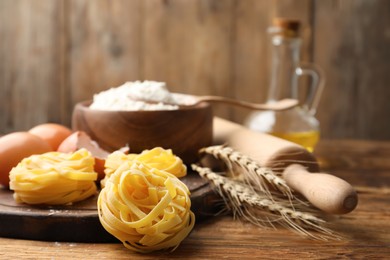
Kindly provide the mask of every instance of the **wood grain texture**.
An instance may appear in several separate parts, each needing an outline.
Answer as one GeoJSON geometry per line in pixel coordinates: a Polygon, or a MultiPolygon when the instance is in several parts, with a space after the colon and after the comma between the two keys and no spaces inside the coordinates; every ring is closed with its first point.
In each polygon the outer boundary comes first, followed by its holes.
{"type": "Polygon", "coordinates": [[[70,66],[69,77],[69,88],[71,88],[71,101],[73,105],[80,101],[92,99],[93,94],[109,88],[118,86],[122,84],[126,81],[132,81],[140,79],[141,72],[140,61],[141,48],[142,42],[140,38],[141,34],[141,1],[125,1],[121,0],[117,1],[111,1],[107,0],[99,1],[76,0],[74,1],[68,1],[69,32],[68,37],[70,66]]]}
{"type": "Polygon", "coordinates": [[[352,138],[389,139],[390,131],[382,131],[390,128],[390,120],[384,120],[385,116],[390,110],[390,105],[388,101],[390,96],[388,89],[390,78],[389,70],[390,66],[390,51],[388,47],[390,43],[389,31],[390,27],[390,10],[388,1],[331,1],[315,1],[315,16],[314,59],[326,72],[327,82],[324,91],[323,99],[320,104],[318,116],[321,122],[324,135],[328,137],[336,137],[340,136],[352,138]]]}
{"type": "MultiPolygon", "coordinates": [[[[0,133],[26,129],[43,122],[58,122],[70,126],[72,109],[77,102],[91,98],[94,93],[123,83],[129,80],[165,80],[173,91],[201,95],[220,95],[252,101],[264,101],[269,79],[269,54],[266,31],[274,16],[299,18],[303,24],[302,60],[315,62],[323,68],[326,76],[326,84],[318,112],[323,138],[349,138],[390,139],[390,121],[386,120],[390,105],[387,101],[390,94],[389,83],[390,54],[389,47],[389,8],[386,0],[361,1],[343,0],[320,1],[316,0],[280,0],[276,1],[234,0],[143,0],[90,1],[86,0],[55,1],[1,0],[0,8],[0,133]]],[[[241,123],[249,111],[216,104],[215,114],[241,123]]]]}
{"type": "Polygon", "coordinates": [[[36,123],[53,122],[61,122],[62,108],[61,85],[59,85],[62,72],[61,67],[61,59],[62,47],[60,43],[62,30],[62,18],[61,1],[39,1],[35,2],[20,0],[16,1],[1,1],[0,6],[0,88],[1,94],[0,110],[1,130],[2,134],[17,130],[26,130],[36,123]]]}
{"type": "Polygon", "coordinates": [[[343,140],[326,141],[322,140],[319,144],[316,154],[324,162],[323,169],[347,180],[358,188],[360,202],[356,210],[349,214],[330,220],[330,227],[340,233],[345,238],[339,241],[315,241],[302,238],[287,230],[281,228],[276,230],[256,227],[250,224],[233,220],[230,216],[211,218],[207,222],[197,223],[193,231],[173,253],[157,253],[146,255],[134,254],[119,243],[106,244],[49,242],[0,238],[0,258],[14,258],[65,259],[69,258],[96,259],[108,258],[113,259],[220,259],[224,258],[233,259],[387,259],[390,254],[390,224],[389,177],[390,165],[388,159],[390,151],[390,142],[378,142],[343,140]]]}
{"type": "MultiPolygon", "coordinates": [[[[230,97],[234,94],[231,88],[231,49],[234,39],[232,38],[233,6],[234,1],[230,0],[221,1],[217,0],[189,0],[185,1],[177,0],[162,1],[158,0],[144,1],[143,52],[143,58],[144,78],[165,81],[174,92],[183,92],[188,94],[207,95],[222,95],[230,97]]],[[[229,117],[231,109],[227,106],[217,105],[214,110],[215,114],[222,116],[229,117]]]]}

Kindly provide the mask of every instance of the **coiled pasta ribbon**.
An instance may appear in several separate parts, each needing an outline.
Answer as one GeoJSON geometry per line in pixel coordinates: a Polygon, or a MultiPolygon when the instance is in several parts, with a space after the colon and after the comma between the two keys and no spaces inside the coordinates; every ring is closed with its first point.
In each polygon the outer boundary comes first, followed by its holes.
{"type": "Polygon", "coordinates": [[[165,171],[150,167],[150,165],[137,161],[128,161],[121,164],[114,173],[110,175],[106,181],[106,185],[100,192],[98,200],[98,209],[100,222],[107,231],[120,240],[129,249],[139,252],[148,252],[165,249],[170,249],[174,250],[191,231],[195,222],[195,215],[190,210],[191,204],[188,187],[175,176],[165,171]]]}
{"type": "Polygon", "coordinates": [[[55,205],[68,204],[83,200],[95,194],[97,190],[95,182],[97,178],[97,174],[94,170],[94,159],[90,153],[85,149],[81,149],[71,154],[56,152],[50,152],[39,155],[33,155],[24,159],[15,167],[10,171],[10,189],[14,191],[14,197],[16,201],[31,204],[44,204],[55,205]]]}
{"type": "Polygon", "coordinates": [[[106,181],[113,172],[123,163],[127,161],[136,161],[141,162],[155,168],[166,171],[178,177],[182,177],[186,175],[187,171],[186,166],[181,159],[173,154],[171,149],[166,150],[160,147],[157,147],[150,150],[145,150],[140,154],[129,154],[127,155],[121,152],[117,151],[109,155],[106,160],[104,173],[105,171],[106,178],[102,180],[101,184],[103,188],[106,181]]]}

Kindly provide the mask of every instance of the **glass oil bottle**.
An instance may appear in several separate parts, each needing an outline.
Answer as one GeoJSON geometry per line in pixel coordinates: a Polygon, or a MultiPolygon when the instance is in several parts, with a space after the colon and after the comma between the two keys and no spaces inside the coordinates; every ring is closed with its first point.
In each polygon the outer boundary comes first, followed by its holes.
{"type": "Polygon", "coordinates": [[[284,111],[257,111],[250,114],[244,123],[250,129],[267,133],[299,144],[312,152],[320,137],[320,131],[319,122],[315,116],[316,110],[321,94],[324,82],[322,73],[319,67],[313,64],[300,62],[300,51],[302,40],[299,34],[300,22],[295,20],[276,18],[269,30],[272,51],[271,55],[271,71],[267,102],[274,102],[281,99],[286,98],[302,99],[302,93],[299,93],[299,79],[303,76],[311,77],[310,84],[303,100],[298,107],[284,111]]]}

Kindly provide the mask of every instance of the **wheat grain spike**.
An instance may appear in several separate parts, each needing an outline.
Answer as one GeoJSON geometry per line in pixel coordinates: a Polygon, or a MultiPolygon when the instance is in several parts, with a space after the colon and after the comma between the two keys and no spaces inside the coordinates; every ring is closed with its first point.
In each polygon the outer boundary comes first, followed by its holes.
{"type": "Polygon", "coordinates": [[[272,169],[265,167],[260,166],[258,163],[247,156],[239,152],[234,150],[230,147],[225,146],[221,145],[217,145],[200,149],[200,153],[203,153],[212,155],[216,158],[224,161],[232,175],[234,175],[234,172],[239,172],[242,174],[242,178],[256,190],[259,190],[268,194],[271,199],[272,196],[270,195],[269,186],[270,186],[277,190],[286,196],[290,199],[293,199],[292,191],[283,179],[275,174],[272,169]]]}
{"type": "Polygon", "coordinates": [[[215,188],[218,193],[223,199],[228,209],[232,211],[233,216],[239,217],[259,226],[274,226],[274,222],[290,228],[297,233],[316,239],[322,240],[339,239],[340,237],[327,228],[322,226],[325,221],[307,212],[299,211],[294,208],[290,208],[291,204],[285,202],[276,198],[272,199],[268,199],[264,194],[257,193],[246,184],[239,181],[228,178],[212,172],[209,168],[203,167],[193,164],[192,169],[200,174],[201,177],[207,179],[215,188]],[[317,231],[317,235],[310,231],[317,231]]]}

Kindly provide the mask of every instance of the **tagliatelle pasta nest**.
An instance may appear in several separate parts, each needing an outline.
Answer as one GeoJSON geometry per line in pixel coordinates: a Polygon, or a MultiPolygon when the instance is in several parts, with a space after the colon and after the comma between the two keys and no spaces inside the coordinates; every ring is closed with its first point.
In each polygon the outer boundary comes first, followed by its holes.
{"type": "Polygon", "coordinates": [[[191,203],[187,186],[172,174],[160,169],[154,168],[147,164],[135,160],[122,163],[109,177],[106,181],[105,186],[100,192],[98,200],[98,209],[100,222],[107,231],[120,240],[128,248],[135,251],[144,253],[158,250],[167,249],[174,250],[190,232],[194,228],[195,218],[194,213],[190,211],[191,203]]]}
{"type": "Polygon", "coordinates": [[[150,150],[145,150],[140,154],[129,154],[127,155],[122,152],[117,151],[109,155],[106,160],[105,165],[105,169],[104,171],[106,176],[101,183],[102,187],[104,187],[106,181],[115,170],[123,163],[127,161],[137,161],[149,165],[150,167],[159,169],[170,173],[180,178],[185,176],[187,172],[186,166],[180,158],[172,153],[172,150],[168,149],[167,150],[160,147],[157,147],[150,150]]]}
{"type": "Polygon", "coordinates": [[[56,152],[50,152],[39,155],[33,155],[24,159],[15,167],[10,171],[10,189],[14,191],[14,197],[17,202],[23,202],[29,204],[40,204],[57,205],[68,204],[83,200],[97,193],[97,188],[95,182],[97,178],[97,174],[94,170],[94,157],[85,149],[81,149],[71,154],[56,152]]]}
{"type": "Polygon", "coordinates": [[[145,150],[134,159],[136,160],[149,165],[150,166],[170,173],[180,178],[185,176],[187,172],[186,167],[182,160],[177,156],[173,154],[171,149],[166,150],[160,147],[155,148],[150,150],[145,150]]]}

